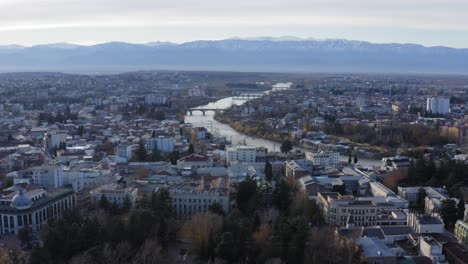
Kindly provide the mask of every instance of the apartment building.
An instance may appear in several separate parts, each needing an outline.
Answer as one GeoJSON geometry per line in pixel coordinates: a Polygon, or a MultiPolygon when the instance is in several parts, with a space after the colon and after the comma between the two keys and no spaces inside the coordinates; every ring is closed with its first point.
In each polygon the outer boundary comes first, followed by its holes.
{"type": "Polygon", "coordinates": [[[379,199],[374,200],[370,199],[358,199],[350,195],[343,196],[338,193],[332,192],[319,192],[317,199],[318,204],[324,216],[326,222],[331,225],[340,227],[352,225],[356,226],[395,225],[406,225],[407,222],[406,215],[403,211],[397,210],[397,206],[391,202],[383,201],[379,199]]]}
{"type": "Polygon", "coordinates": [[[257,148],[254,146],[231,146],[226,149],[226,161],[227,165],[231,165],[234,161],[241,162],[246,162],[251,163],[256,161],[257,148]]]}
{"type": "Polygon", "coordinates": [[[340,160],[340,154],[337,152],[327,152],[321,151],[317,153],[310,152],[306,152],[306,159],[312,161],[313,165],[330,166],[334,166],[339,164],[340,160]]]}
{"type": "Polygon", "coordinates": [[[174,211],[179,218],[189,218],[194,215],[208,211],[210,206],[216,203],[220,204],[226,214],[229,212],[229,190],[230,178],[225,176],[223,177],[204,176],[200,181],[194,182],[186,182],[172,185],[167,188],[172,198],[172,204],[174,211]]]}

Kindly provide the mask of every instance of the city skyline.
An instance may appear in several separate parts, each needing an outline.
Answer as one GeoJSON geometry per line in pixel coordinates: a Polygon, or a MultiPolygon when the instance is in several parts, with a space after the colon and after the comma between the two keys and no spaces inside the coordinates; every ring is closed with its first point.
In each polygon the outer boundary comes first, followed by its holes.
{"type": "Polygon", "coordinates": [[[463,20],[463,10],[468,10],[468,3],[460,0],[440,1],[382,1],[378,2],[366,0],[349,2],[341,0],[325,1],[310,1],[296,0],[287,2],[283,1],[238,1],[234,2],[220,1],[205,1],[201,3],[190,0],[164,3],[146,0],[130,3],[126,1],[66,1],[48,0],[39,2],[28,0],[13,1],[5,0],[0,2],[0,45],[18,44],[28,46],[40,44],[63,42],[86,45],[116,41],[136,43],[145,43],[153,41],[169,41],[178,43],[196,40],[216,40],[234,37],[283,36],[296,36],[302,38],[315,38],[319,39],[338,38],[367,41],[377,43],[414,43],[426,46],[445,46],[459,48],[467,48],[468,34],[468,23],[463,20]]]}

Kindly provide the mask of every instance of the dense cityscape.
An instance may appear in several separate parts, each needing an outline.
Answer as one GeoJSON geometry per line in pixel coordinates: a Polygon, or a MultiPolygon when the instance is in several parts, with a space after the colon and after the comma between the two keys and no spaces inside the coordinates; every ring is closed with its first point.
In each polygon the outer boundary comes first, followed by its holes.
{"type": "Polygon", "coordinates": [[[303,74],[161,71],[143,71],[118,74],[8,73],[0,74],[0,228],[1,238],[0,263],[468,263],[468,213],[464,202],[468,200],[468,77],[453,75],[449,76],[360,74],[303,74]]]}

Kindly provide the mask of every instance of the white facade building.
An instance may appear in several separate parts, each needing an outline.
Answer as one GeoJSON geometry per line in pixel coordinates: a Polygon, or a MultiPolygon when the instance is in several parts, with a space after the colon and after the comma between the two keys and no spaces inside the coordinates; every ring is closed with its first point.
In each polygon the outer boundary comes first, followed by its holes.
{"type": "Polygon", "coordinates": [[[102,185],[90,191],[90,195],[92,199],[95,203],[99,203],[103,196],[105,196],[107,200],[111,203],[115,203],[119,206],[123,206],[126,199],[130,199],[129,200],[133,206],[137,199],[138,193],[138,189],[134,187],[127,187],[122,184],[116,183],[112,183],[110,184],[102,185]]]}
{"type": "Polygon", "coordinates": [[[59,147],[61,143],[66,143],[67,136],[66,132],[60,131],[50,131],[44,134],[44,147],[46,151],[50,151],[54,149],[59,147]]]}
{"type": "Polygon", "coordinates": [[[444,114],[449,113],[450,109],[450,99],[444,98],[437,98],[433,97],[427,99],[426,110],[429,112],[436,114],[444,114]]]}
{"type": "Polygon", "coordinates": [[[147,151],[152,151],[156,145],[160,152],[172,153],[174,150],[174,138],[171,137],[159,136],[154,138],[149,138],[145,140],[145,147],[147,151]]]}
{"type": "Polygon", "coordinates": [[[163,105],[168,103],[168,96],[158,95],[155,94],[145,95],[145,104],[152,105],[163,105]]]}
{"type": "Polygon", "coordinates": [[[257,150],[255,146],[234,146],[232,147],[228,147],[226,151],[226,162],[229,166],[234,161],[251,163],[256,161],[256,158],[257,150]]]}
{"type": "Polygon", "coordinates": [[[172,206],[178,218],[189,218],[197,214],[205,212],[209,210],[210,206],[216,203],[220,204],[226,214],[229,212],[229,188],[230,178],[225,176],[226,177],[203,177],[202,181],[196,184],[188,183],[176,184],[169,187],[168,190],[172,199],[172,206]]]}
{"type": "Polygon", "coordinates": [[[339,164],[340,160],[340,154],[337,152],[325,152],[321,151],[318,153],[306,152],[306,158],[307,160],[311,160],[314,165],[329,166],[334,166],[339,164]]]}
{"type": "Polygon", "coordinates": [[[123,158],[124,158],[128,161],[132,159],[132,145],[126,144],[119,144],[117,147],[116,152],[116,156],[123,158]]]}
{"type": "Polygon", "coordinates": [[[15,190],[16,186],[2,191],[0,199],[0,228],[1,234],[13,234],[18,235],[20,229],[27,225],[33,233],[40,231],[49,220],[56,220],[62,217],[64,211],[72,208],[76,206],[76,196],[72,189],[55,189],[48,192],[43,189],[15,190]]]}

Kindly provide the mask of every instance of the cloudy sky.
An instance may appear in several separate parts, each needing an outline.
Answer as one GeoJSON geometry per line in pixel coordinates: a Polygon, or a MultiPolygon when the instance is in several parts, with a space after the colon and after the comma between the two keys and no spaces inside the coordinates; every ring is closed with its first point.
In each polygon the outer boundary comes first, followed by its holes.
{"type": "Polygon", "coordinates": [[[0,45],[11,44],[33,45],[43,43],[67,42],[82,44],[91,44],[112,41],[124,41],[138,43],[144,43],[152,41],[163,41],[182,42],[201,39],[221,39],[233,37],[277,36],[289,36],[321,38],[343,38],[376,42],[418,43],[429,46],[440,45],[468,48],[468,0],[228,0],[30,0],[0,0],[0,45]]]}

